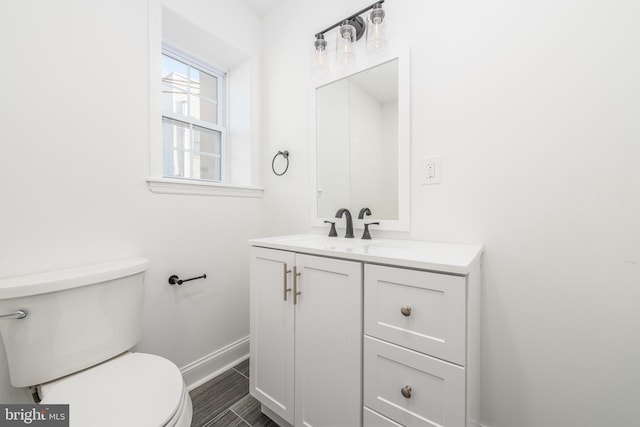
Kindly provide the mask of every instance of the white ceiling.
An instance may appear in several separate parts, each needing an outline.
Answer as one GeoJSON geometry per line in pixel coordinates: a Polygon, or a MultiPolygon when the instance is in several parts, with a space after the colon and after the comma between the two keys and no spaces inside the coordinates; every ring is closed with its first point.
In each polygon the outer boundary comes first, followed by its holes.
{"type": "Polygon", "coordinates": [[[280,4],[284,2],[284,0],[242,0],[246,5],[259,16],[263,16],[264,15],[275,8],[280,4]]]}

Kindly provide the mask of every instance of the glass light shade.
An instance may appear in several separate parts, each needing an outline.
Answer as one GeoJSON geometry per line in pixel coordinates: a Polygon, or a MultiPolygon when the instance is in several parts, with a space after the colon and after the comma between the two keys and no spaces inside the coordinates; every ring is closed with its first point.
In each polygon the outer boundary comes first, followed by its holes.
{"type": "Polygon", "coordinates": [[[329,70],[329,64],[327,56],[327,51],[326,49],[327,43],[324,39],[324,35],[316,36],[316,40],[314,43],[314,48],[312,60],[312,65],[314,72],[324,72],[329,70]]]}
{"type": "Polygon", "coordinates": [[[348,24],[344,24],[339,28],[337,40],[336,53],[336,61],[341,64],[349,64],[355,62],[355,51],[356,31],[354,26],[348,24]]]}
{"type": "Polygon", "coordinates": [[[323,72],[327,72],[329,69],[329,63],[328,56],[326,50],[317,51],[319,50],[314,50],[312,57],[312,67],[314,72],[318,73],[323,72]]]}
{"type": "Polygon", "coordinates": [[[370,14],[369,13],[366,35],[366,49],[368,53],[382,51],[386,49],[388,44],[384,19],[385,13],[382,8],[374,8],[370,14]]]}

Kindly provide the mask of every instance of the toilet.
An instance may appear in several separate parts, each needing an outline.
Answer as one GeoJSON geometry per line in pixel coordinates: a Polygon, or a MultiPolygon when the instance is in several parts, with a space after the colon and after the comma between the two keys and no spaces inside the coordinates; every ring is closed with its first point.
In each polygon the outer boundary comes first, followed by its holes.
{"type": "Polygon", "coordinates": [[[37,404],[68,404],[70,427],[130,426],[141,427],[190,427],[193,410],[191,401],[180,371],[173,362],[156,355],[133,352],[133,348],[141,339],[141,317],[143,298],[143,282],[148,260],[144,258],[130,258],[81,267],[5,279],[0,279],[0,333],[6,351],[11,384],[19,388],[28,388],[37,404]]]}

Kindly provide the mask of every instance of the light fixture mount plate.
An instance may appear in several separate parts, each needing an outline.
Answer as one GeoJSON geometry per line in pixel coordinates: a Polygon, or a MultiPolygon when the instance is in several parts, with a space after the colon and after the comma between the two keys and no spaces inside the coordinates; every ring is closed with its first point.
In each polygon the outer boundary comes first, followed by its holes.
{"type": "Polygon", "coordinates": [[[345,22],[351,25],[355,28],[356,36],[356,40],[359,40],[361,38],[365,31],[365,22],[364,20],[361,16],[357,15],[359,16],[352,17],[345,22]]]}

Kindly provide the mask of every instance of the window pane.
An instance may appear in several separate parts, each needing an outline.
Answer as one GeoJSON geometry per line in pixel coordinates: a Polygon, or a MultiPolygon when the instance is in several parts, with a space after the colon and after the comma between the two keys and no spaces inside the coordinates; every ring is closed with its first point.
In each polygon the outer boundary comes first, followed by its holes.
{"type": "Polygon", "coordinates": [[[215,124],[218,124],[217,103],[212,102],[206,99],[197,97],[192,97],[191,107],[192,109],[192,117],[215,124]]]}
{"type": "Polygon", "coordinates": [[[194,68],[191,68],[189,81],[192,98],[190,103],[191,111],[190,115],[194,118],[212,123],[218,124],[217,97],[217,78],[194,68]]]}
{"type": "Polygon", "coordinates": [[[217,77],[208,74],[204,72],[200,72],[200,96],[207,98],[212,101],[217,101],[217,89],[218,81],[217,77]]]}
{"type": "Polygon", "coordinates": [[[162,55],[162,105],[163,111],[168,111],[184,115],[188,115],[188,103],[187,86],[188,66],[185,64],[165,55],[162,55]]]}
{"type": "Polygon", "coordinates": [[[202,71],[186,59],[174,59],[168,51],[162,55],[162,96],[163,118],[163,176],[216,181],[222,181],[222,133],[227,130],[223,127],[214,131],[208,124],[219,126],[223,116],[220,104],[218,86],[225,78],[224,74],[217,74],[215,70],[202,71]]]}
{"type": "Polygon", "coordinates": [[[191,150],[191,133],[189,124],[165,118],[163,118],[163,149],[164,157],[163,161],[164,169],[164,176],[175,177],[191,177],[191,164],[190,160],[191,150]]]}
{"type": "Polygon", "coordinates": [[[175,72],[181,75],[186,79],[188,72],[188,66],[185,64],[173,58],[163,54],[162,57],[162,75],[163,77],[170,73],[175,72]]]}
{"type": "Polygon", "coordinates": [[[193,158],[194,170],[199,170],[199,175],[197,178],[210,180],[221,181],[221,136],[220,132],[215,131],[196,126],[193,126],[194,144],[194,154],[193,158]]]}
{"type": "Polygon", "coordinates": [[[196,96],[200,96],[200,71],[194,68],[190,68],[189,73],[190,71],[189,78],[189,82],[191,93],[196,96]]]}

